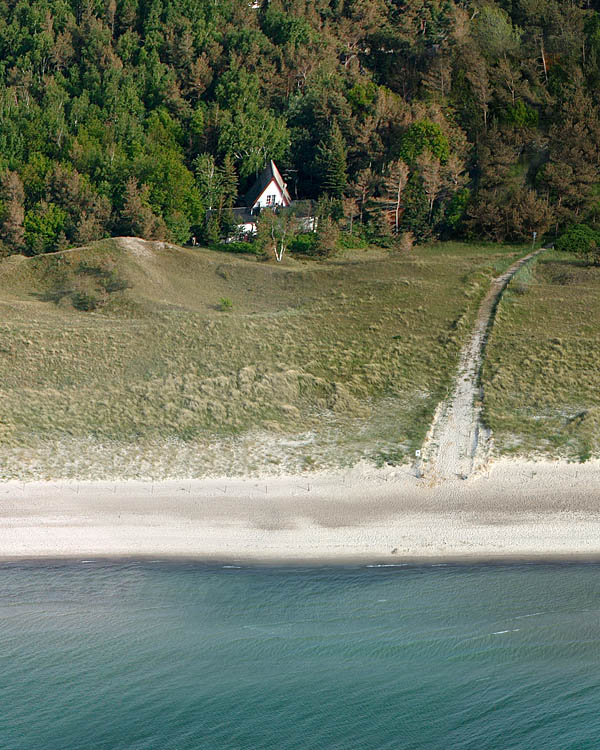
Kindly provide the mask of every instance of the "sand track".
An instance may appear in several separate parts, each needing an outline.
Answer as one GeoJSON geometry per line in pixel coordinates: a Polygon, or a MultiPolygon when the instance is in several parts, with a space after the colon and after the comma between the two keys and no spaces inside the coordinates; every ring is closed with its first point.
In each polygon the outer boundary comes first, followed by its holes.
{"type": "Polygon", "coordinates": [[[520,268],[547,248],[541,248],[519,259],[506,271],[492,281],[490,288],[479,309],[471,337],[461,351],[458,372],[454,387],[449,397],[438,405],[432,424],[423,445],[418,469],[422,477],[433,482],[456,478],[465,479],[487,464],[491,436],[490,432],[481,421],[483,389],[479,380],[487,337],[492,325],[497,305],[507,285],[520,268]]]}

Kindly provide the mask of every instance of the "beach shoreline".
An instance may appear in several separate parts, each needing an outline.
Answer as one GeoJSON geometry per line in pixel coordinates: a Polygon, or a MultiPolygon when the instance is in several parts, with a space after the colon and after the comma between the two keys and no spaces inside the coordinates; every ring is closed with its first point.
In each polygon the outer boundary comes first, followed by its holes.
{"type": "Polygon", "coordinates": [[[90,559],[194,560],[225,564],[413,564],[428,563],[600,561],[600,460],[579,464],[554,461],[498,460],[493,462],[487,471],[467,480],[449,480],[434,485],[418,478],[409,466],[380,469],[360,465],[345,473],[238,479],[168,480],[161,482],[128,481],[0,482],[0,561],[90,559]]]}

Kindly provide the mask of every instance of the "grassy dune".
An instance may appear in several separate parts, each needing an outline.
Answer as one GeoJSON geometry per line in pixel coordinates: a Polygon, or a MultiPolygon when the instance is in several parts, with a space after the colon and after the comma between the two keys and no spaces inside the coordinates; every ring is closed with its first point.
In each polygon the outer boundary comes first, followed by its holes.
{"type": "Polygon", "coordinates": [[[326,263],[292,258],[279,265],[250,258],[130,239],[100,241],[88,247],[35,258],[12,257],[0,262],[0,477],[70,477],[199,476],[215,473],[289,471],[347,465],[364,458],[377,463],[400,460],[419,446],[435,406],[450,386],[458,355],[488,281],[522,252],[520,248],[449,243],[420,248],[410,255],[391,256],[381,251],[350,251],[326,263]],[[222,311],[220,299],[231,299],[232,310],[222,311]]]}
{"type": "Polygon", "coordinates": [[[500,304],[486,353],[483,375],[485,394],[485,419],[493,430],[497,450],[504,453],[543,454],[581,460],[600,454],[600,269],[586,266],[568,254],[553,251],[541,255],[531,267],[527,267],[514,278],[500,304]]]}

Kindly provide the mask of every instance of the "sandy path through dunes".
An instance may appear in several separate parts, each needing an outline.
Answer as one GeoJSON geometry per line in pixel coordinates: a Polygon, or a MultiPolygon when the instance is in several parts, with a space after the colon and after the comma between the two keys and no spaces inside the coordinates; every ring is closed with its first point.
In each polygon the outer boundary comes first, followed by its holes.
{"type": "Polygon", "coordinates": [[[498,301],[509,282],[520,268],[547,248],[540,248],[518,260],[505,272],[494,280],[480,307],[471,337],[461,352],[458,373],[454,389],[449,398],[438,406],[434,419],[423,446],[420,470],[423,476],[434,481],[455,478],[466,478],[485,464],[490,435],[480,418],[483,394],[479,379],[487,337],[498,301]]]}

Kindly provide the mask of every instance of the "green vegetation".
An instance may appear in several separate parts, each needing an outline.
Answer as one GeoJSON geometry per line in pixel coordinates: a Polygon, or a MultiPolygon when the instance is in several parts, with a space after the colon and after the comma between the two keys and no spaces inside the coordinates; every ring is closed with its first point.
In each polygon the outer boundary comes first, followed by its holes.
{"type": "Polygon", "coordinates": [[[496,448],[500,453],[541,454],[584,460],[600,451],[600,270],[574,258],[572,253],[552,251],[541,255],[534,264],[526,267],[515,276],[501,302],[487,348],[483,371],[485,418],[494,433],[496,448]]]}
{"type": "Polygon", "coordinates": [[[457,240],[522,243],[554,234],[560,251],[519,272],[501,305],[485,363],[486,411],[500,450],[550,450],[584,458],[598,448],[597,288],[600,258],[600,8],[596,0],[272,0],[255,3],[244,0],[108,0],[94,3],[71,0],[21,0],[0,5],[0,438],[4,445],[2,473],[86,472],[114,460],[113,471],[199,472],[264,464],[266,454],[292,468],[358,460],[398,460],[418,446],[434,406],[448,387],[459,349],[489,279],[518,251],[513,246],[458,244],[457,240]],[[285,212],[262,212],[256,242],[223,242],[235,234],[234,205],[270,158],[276,160],[292,195],[307,201],[285,212]],[[316,207],[317,232],[303,235],[291,214],[316,207]],[[285,449],[260,448],[259,431],[295,436],[285,449]],[[213,249],[181,249],[193,237],[213,249]],[[134,452],[153,457],[150,470],[141,465],[134,452]],[[153,240],[116,239],[125,234],[153,240]]]}
{"type": "Polygon", "coordinates": [[[0,261],[0,438],[2,445],[1,476],[200,476],[207,473],[256,471],[270,467],[279,471],[347,465],[364,458],[377,463],[409,457],[421,442],[437,402],[446,394],[457,364],[458,355],[490,279],[524,251],[519,247],[449,243],[420,247],[406,254],[350,249],[321,262],[289,253],[280,264],[261,262],[254,257],[124,238],[97,242],[83,248],[29,258],[13,256],[0,261]],[[226,315],[219,311],[224,299],[234,301],[226,315]]]}
{"type": "Polygon", "coordinates": [[[569,229],[556,240],[555,249],[562,252],[570,252],[575,254],[591,263],[600,265],[600,231],[596,231],[587,225],[575,225],[569,229]]]}
{"type": "MultiPolygon", "coordinates": [[[[583,222],[599,229],[600,104],[600,14],[597,0],[220,0],[108,0],[82,3],[77,0],[20,0],[0,5],[0,255],[48,253],[110,236],[131,235],[186,244],[193,237],[210,244],[232,233],[232,207],[270,158],[276,160],[294,197],[336,202],[330,223],[353,226],[371,244],[391,245],[390,234],[410,233],[419,242],[460,237],[519,242],[583,222]]],[[[320,254],[328,255],[331,241],[319,241],[320,254]]]]}

